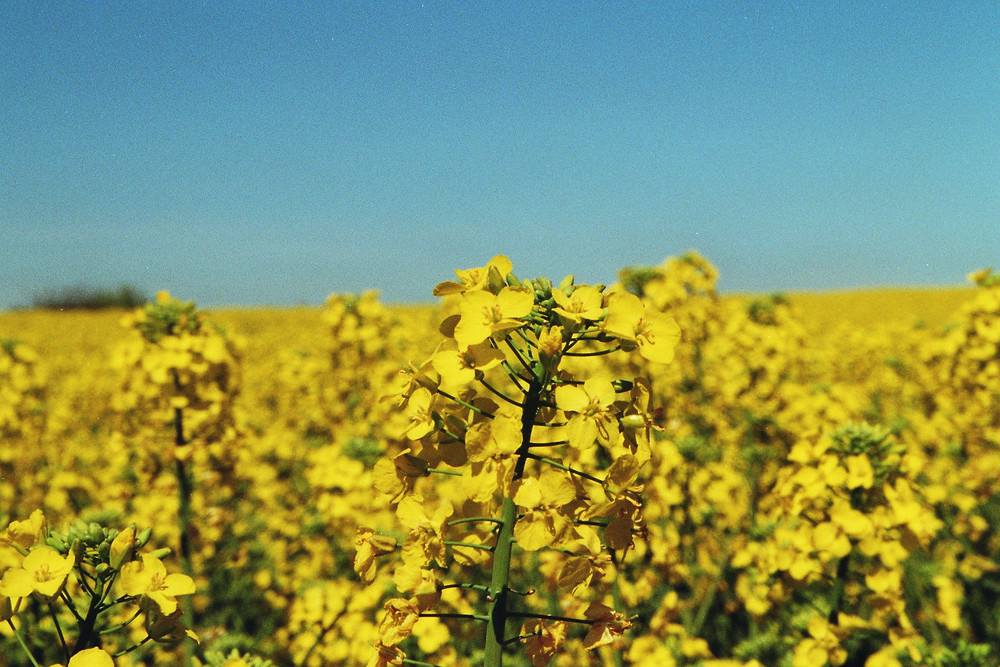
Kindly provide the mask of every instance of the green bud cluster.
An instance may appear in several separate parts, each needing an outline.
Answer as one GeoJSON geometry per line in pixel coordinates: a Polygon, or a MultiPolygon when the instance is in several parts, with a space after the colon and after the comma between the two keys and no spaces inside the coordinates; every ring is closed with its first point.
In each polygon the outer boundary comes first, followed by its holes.
{"type": "Polygon", "coordinates": [[[900,473],[901,455],[906,449],[891,437],[889,430],[864,423],[850,423],[836,429],[831,435],[833,443],[831,449],[843,457],[861,455],[867,456],[871,462],[877,487],[887,482],[891,483],[900,473]]]}
{"type": "MultiPolygon", "coordinates": [[[[116,540],[124,531],[103,526],[96,522],[88,522],[78,519],[61,531],[51,530],[45,542],[49,546],[66,555],[72,551],[76,557],[76,562],[90,564],[100,574],[112,570],[117,570],[150,541],[152,529],[148,527],[138,532],[134,525],[124,529],[130,531],[128,549],[122,548],[123,540],[116,544],[116,540]]],[[[159,559],[169,554],[170,549],[161,549],[156,552],[159,559]]]]}
{"type": "Polygon", "coordinates": [[[143,310],[143,318],[136,323],[136,327],[147,341],[156,343],[165,336],[179,335],[184,332],[191,333],[197,333],[200,329],[202,323],[194,302],[184,302],[167,298],[162,299],[158,298],[156,302],[147,304],[143,310]]]}

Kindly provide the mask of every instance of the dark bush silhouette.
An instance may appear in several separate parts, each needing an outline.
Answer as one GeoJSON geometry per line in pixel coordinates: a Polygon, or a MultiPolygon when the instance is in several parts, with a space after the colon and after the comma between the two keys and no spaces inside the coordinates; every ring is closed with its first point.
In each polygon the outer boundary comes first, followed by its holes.
{"type": "Polygon", "coordinates": [[[149,297],[141,289],[127,285],[123,285],[113,289],[93,288],[82,286],[71,286],[45,292],[39,295],[34,296],[32,300],[32,307],[39,309],[64,310],[96,310],[114,308],[132,309],[149,302],[149,297]]]}

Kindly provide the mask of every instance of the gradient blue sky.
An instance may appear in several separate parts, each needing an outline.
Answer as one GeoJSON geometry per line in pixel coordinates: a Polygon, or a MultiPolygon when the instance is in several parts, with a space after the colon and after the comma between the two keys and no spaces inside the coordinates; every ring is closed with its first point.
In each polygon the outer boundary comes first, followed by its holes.
{"type": "Polygon", "coordinates": [[[499,253],[508,254],[520,276],[576,274],[582,282],[611,282],[618,269],[697,249],[719,268],[721,290],[752,291],[961,284],[968,270],[1000,265],[1000,5],[996,2],[523,2],[14,2],[0,0],[0,309],[29,301],[33,294],[68,284],[162,288],[203,305],[319,303],[328,293],[376,288],[390,301],[430,301],[432,285],[499,253]]]}

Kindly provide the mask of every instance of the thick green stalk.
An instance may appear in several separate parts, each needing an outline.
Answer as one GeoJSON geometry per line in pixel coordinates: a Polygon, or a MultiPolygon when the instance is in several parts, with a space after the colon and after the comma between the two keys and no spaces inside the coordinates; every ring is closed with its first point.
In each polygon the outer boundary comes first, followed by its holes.
{"type": "MultiPolygon", "coordinates": [[[[513,532],[517,517],[517,509],[511,497],[505,497],[501,509],[501,521],[494,553],[490,587],[491,602],[486,637],[483,667],[501,667],[503,646],[506,635],[506,627],[510,614],[508,602],[510,563],[514,539],[513,532]]],[[[523,476],[526,459],[530,446],[532,429],[540,406],[540,396],[543,384],[536,381],[531,384],[524,399],[521,426],[522,442],[516,454],[517,459],[512,481],[516,481],[523,476]]]]}

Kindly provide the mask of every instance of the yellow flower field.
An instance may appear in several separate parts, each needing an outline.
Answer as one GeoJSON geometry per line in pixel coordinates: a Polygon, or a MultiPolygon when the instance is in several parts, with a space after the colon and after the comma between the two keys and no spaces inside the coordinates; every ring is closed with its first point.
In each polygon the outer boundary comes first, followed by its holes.
{"type": "Polygon", "coordinates": [[[331,296],[323,308],[201,311],[183,295],[165,294],[137,312],[0,312],[0,666],[244,665],[641,666],[995,666],[1000,663],[1000,277],[989,271],[974,272],[970,289],[718,297],[713,265],[693,252],[653,267],[623,269],[613,286],[525,278],[503,255],[427,287],[440,301],[428,306],[387,306],[373,293],[331,296]]]}

